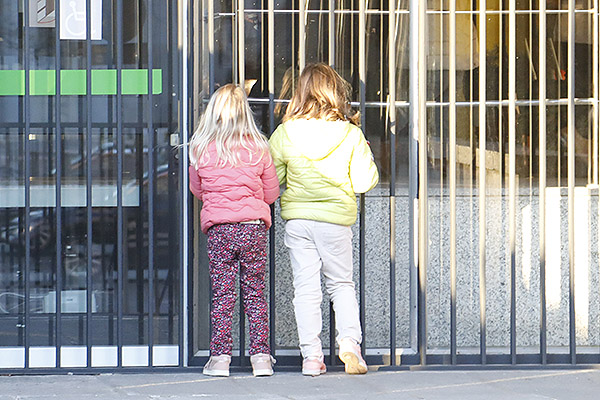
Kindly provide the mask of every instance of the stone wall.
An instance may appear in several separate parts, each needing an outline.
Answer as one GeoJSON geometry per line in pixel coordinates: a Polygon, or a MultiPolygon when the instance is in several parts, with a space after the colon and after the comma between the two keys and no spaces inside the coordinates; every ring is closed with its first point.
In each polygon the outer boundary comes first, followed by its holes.
{"type": "MultiPolygon", "coordinates": [[[[598,255],[598,190],[579,186],[575,192],[575,296],[577,344],[581,346],[598,346],[600,342],[600,271],[598,255]]],[[[517,347],[534,349],[540,346],[540,283],[539,196],[535,190],[522,189],[516,199],[516,239],[515,244],[517,347]]],[[[389,346],[390,262],[390,202],[384,190],[377,190],[366,197],[366,276],[366,312],[365,341],[368,349],[385,349],[389,346]]],[[[509,203],[508,192],[489,191],[486,198],[487,226],[486,251],[486,309],[487,347],[508,351],[510,340],[510,283],[509,203]]],[[[563,188],[548,188],[546,192],[546,273],[547,335],[549,347],[567,348],[569,343],[569,279],[568,204],[567,191],[563,188]]],[[[479,238],[479,200],[476,189],[459,189],[457,197],[457,344],[466,350],[479,348],[480,309],[479,238]]],[[[427,309],[428,343],[431,348],[448,349],[450,341],[450,206],[448,194],[435,189],[429,192],[429,262],[427,274],[427,309]]],[[[396,197],[396,286],[397,346],[409,349],[411,342],[411,295],[415,289],[412,285],[409,261],[409,212],[408,195],[404,193],[396,197]]],[[[276,205],[276,269],[276,342],[279,349],[297,349],[297,335],[292,303],[293,296],[292,277],[288,254],[283,242],[283,225],[276,205]]],[[[329,342],[329,313],[328,298],[324,294],[322,339],[326,347],[329,342]]],[[[353,226],[355,281],[358,289],[359,231],[358,223],[353,226]]]]}

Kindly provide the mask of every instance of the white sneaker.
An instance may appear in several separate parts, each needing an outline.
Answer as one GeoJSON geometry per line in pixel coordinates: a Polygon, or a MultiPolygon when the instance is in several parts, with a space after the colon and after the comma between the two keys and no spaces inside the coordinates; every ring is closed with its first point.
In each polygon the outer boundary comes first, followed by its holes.
{"type": "Polygon", "coordinates": [[[323,361],[323,355],[319,356],[311,356],[304,358],[302,366],[302,374],[308,376],[318,376],[322,374],[326,373],[326,367],[323,361]]]}
{"type": "Polygon", "coordinates": [[[220,355],[218,356],[211,356],[208,361],[204,367],[203,372],[204,375],[213,376],[229,377],[229,367],[231,360],[231,355],[220,355]]]}
{"type": "Polygon", "coordinates": [[[253,370],[253,374],[255,377],[260,376],[270,376],[274,374],[272,366],[277,362],[270,354],[261,353],[250,356],[250,360],[252,365],[253,370]]]}
{"type": "Polygon", "coordinates": [[[360,345],[354,339],[346,337],[340,340],[339,343],[339,358],[345,363],[345,372],[349,374],[363,374],[367,373],[368,368],[366,363],[362,357],[360,345]]]}

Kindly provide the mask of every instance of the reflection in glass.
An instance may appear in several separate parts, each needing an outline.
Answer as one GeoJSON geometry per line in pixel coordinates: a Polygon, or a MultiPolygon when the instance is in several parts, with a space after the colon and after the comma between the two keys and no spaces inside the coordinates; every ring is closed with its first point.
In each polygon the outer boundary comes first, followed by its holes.
{"type": "Polygon", "coordinates": [[[118,21],[114,2],[102,1],[103,39],[91,41],[91,55],[85,40],[60,40],[61,94],[56,96],[56,32],[53,24],[27,26],[29,48],[24,48],[24,9],[19,2],[0,2],[0,109],[0,208],[0,346],[24,346],[26,334],[31,346],[76,345],[117,345],[119,281],[123,281],[124,327],[134,326],[124,335],[124,344],[148,343],[149,298],[155,296],[156,343],[178,344],[178,330],[174,316],[179,305],[179,271],[178,162],[170,146],[170,134],[178,129],[178,108],[171,106],[177,94],[177,55],[170,51],[177,39],[177,24],[156,22],[173,20],[178,10],[169,2],[153,0],[123,2],[123,21],[118,21]],[[123,108],[117,108],[117,62],[122,51],[122,68],[142,76],[148,70],[149,54],[153,59],[153,92],[151,108],[143,81],[134,84],[123,78],[123,108]],[[29,109],[25,109],[24,91],[5,92],[10,74],[23,74],[26,64],[30,71],[29,109]],[[154,260],[154,294],[148,291],[150,255],[154,260]],[[118,208],[118,179],[122,179],[122,210],[118,208]],[[60,320],[56,316],[57,294],[62,298],[60,320]],[[117,43],[116,24],[122,25],[122,43],[117,43]],[[61,204],[56,205],[57,185],[60,176],[61,204]],[[87,93],[87,73],[92,76],[92,93],[87,93]],[[149,156],[153,157],[153,177],[150,181],[149,156]],[[152,33],[146,28],[150,17],[155,22],[152,33]],[[151,204],[154,209],[154,220],[150,221],[148,210],[151,204]],[[148,236],[150,223],[155,226],[153,239],[148,236]],[[153,16],[148,15],[148,1],[153,3],[153,16]],[[118,231],[123,231],[123,243],[117,243],[118,231]],[[117,273],[120,261],[123,265],[123,277],[117,273]],[[28,252],[25,245],[26,231],[30,238],[28,252]],[[57,136],[57,118],[61,119],[61,130],[57,136]],[[119,247],[124,251],[122,262],[118,257],[119,247]],[[118,222],[119,211],[123,216],[122,227],[118,222]],[[61,338],[55,338],[60,323],[61,338]],[[151,148],[148,135],[155,137],[151,148]],[[29,277],[27,294],[24,277],[29,277]],[[117,125],[122,114],[122,129],[117,125]],[[88,326],[92,343],[88,343],[88,326]]]}

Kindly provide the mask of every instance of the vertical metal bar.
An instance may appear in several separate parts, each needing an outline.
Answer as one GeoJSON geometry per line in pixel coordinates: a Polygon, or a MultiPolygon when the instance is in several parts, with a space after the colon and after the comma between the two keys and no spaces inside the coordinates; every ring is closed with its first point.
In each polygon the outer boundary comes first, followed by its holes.
{"type": "MultiPolygon", "coordinates": [[[[328,21],[329,21],[328,38],[329,43],[328,48],[328,59],[329,65],[334,69],[335,67],[335,0],[329,0],[328,21]]],[[[335,314],[332,301],[329,301],[329,321],[330,361],[330,365],[336,365],[335,333],[335,314]]]]}
{"type": "Polygon", "coordinates": [[[237,17],[238,39],[238,73],[239,85],[244,89],[245,81],[245,18],[245,7],[244,0],[238,0],[238,13],[237,17]]]}
{"type": "Polygon", "coordinates": [[[592,154],[594,166],[593,171],[593,183],[597,185],[600,183],[600,174],[598,166],[600,154],[600,145],[598,136],[600,128],[600,106],[598,103],[600,100],[600,70],[600,54],[600,22],[598,13],[600,12],[600,6],[598,0],[594,0],[594,12],[593,33],[594,37],[593,52],[593,65],[592,69],[594,90],[594,107],[593,105],[594,118],[592,130],[593,131],[592,154]]]}
{"type": "Polygon", "coordinates": [[[456,0],[450,0],[449,33],[449,143],[449,163],[450,207],[450,290],[450,350],[451,362],[453,365],[457,363],[456,334],[457,325],[456,294],[456,0]]]}
{"type": "MultiPolygon", "coordinates": [[[[366,30],[367,26],[366,0],[358,0],[358,69],[360,108],[360,125],[365,129],[366,111],[366,91],[367,69],[366,57],[367,43],[366,44],[367,34],[366,30]]],[[[360,323],[363,333],[363,340],[362,351],[364,356],[365,350],[365,334],[366,330],[365,321],[366,312],[365,273],[366,261],[365,236],[366,222],[365,195],[361,192],[360,199],[360,213],[359,217],[360,221],[359,240],[360,257],[359,266],[359,283],[358,281],[360,304],[360,323]]]]}
{"type": "Polygon", "coordinates": [[[335,0],[329,0],[329,8],[328,12],[329,30],[328,35],[329,39],[328,54],[329,65],[335,69],[335,52],[336,48],[335,37],[335,25],[336,27],[335,18],[335,0]]]}
{"type": "Polygon", "coordinates": [[[427,291],[428,241],[428,189],[427,118],[426,100],[427,90],[427,68],[426,59],[427,33],[427,6],[426,2],[419,1],[418,12],[418,122],[417,126],[418,132],[418,149],[419,183],[418,191],[419,195],[418,208],[419,212],[418,257],[419,291],[418,302],[419,322],[418,337],[420,360],[421,365],[427,365],[427,301],[426,297],[427,291]]]}
{"type": "Polygon", "coordinates": [[[333,301],[329,301],[329,339],[330,361],[330,365],[337,365],[336,358],[336,339],[335,318],[335,314],[333,305],[333,301]]]}
{"type": "Polygon", "coordinates": [[[569,253],[569,344],[571,364],[576,364],[576,326],[575,303],[575,232],[574,228],[575,200],[574,194],[575,178],[575,0],[568,0],[568,66],[567,70],[568,88],[568,182],[568,231],[569,253]]]}
{"type": "Polygon", "coordinates": [[[123,46],[123,0],[116,0],[116,45],[117,53],[116,57],[117,63],[117,98],[116,107],[117,129],[117,290],[117,329],[118,367],[123,367],[123,315],[124,301],[123,297],[124,281],[124,264],[123,255],[124,251],[123,212],[123,204],[122,200],[123,194],[123,109],[122,86],[123,46]]]}
{"type": "MultiPolygon", "coordinates": [[[[188,367],[189,344],[188,331],[188,303],[189,299],[188,292],[189,246],[189,194],[188,190],[189,184],[189,176],[187,173],[187,168],[189,164],[188,152],[181,150],[181,193],[186,193],[181,195],[182,211],[182,223],[180,228],[182,257],[180,269],[180,295],[182,300],[179,306],[180,310],[181,322],[179,329],[179,366],[188,367]]],[[[179,0],[180,24],[179,29],[181,52],[181,108],[180,122],[183,143],[189,143],[189,90],[188,86],[189,82],[189,28],[188,5],[186,0],[179,0]]],[[[212,84],[209,91],[213,90],[214,86],[212,84]]]]}
{"type": "MultiPolygon", "coordinates": [[[[239,29],[238,25],[239,11],[236,1],[231,1],[232,13],[235,17],[232,17],[231,27],[232,33],[232,46],[231,50],[232,56],[232,80],[234,84],[239,84],[239,77],[238,56],[239,52],[238,35],[239,29]]],[[[221,9],[217,17],[221,17],[221,9]]],[[[219,7],[222,9],[224,7],[219,7]]],[[[241,0],[237,0],[238,2],[241,0]]]]}
{"type": "MultiPolygon", "coordinates": [[[[239,85],[243,88],[245,88],[245,33],[244,29],[245,19],[245,7],[244,0],[238,0],[237,26],[238,50],[238,54],[237,58],[238,62],[238,79],[239,85]]],[[[243,298],[242,287],[240,284],[239,303],[239,327],[240,331],[239,336],[240,340],[239,344],[240,348],[240,365],[245,366],[245,315],[243,303],[243,298]]]]}
{"type": "Polygon", "coordinates": [[[396,204],[395,200],[396,186],[396,91],[396,31],[397,27],[396,16],[396,0],[389,0],[388,5],[388,109],[390,164],[390,234],[389,238],[390,254],[390,286],[389,290],[390,302],[390,364],[395,367],[396,363],[396,297],[396,204]]]}
{"type": "Polygon", "coordinates": [[[24,176],[25,204],[25,270],[23,275],[25,282],[25,297],[24,302],[25,324],[25,334],[24,338],[25,354],[24,360],[25,364],[25,368],[29,368],[30,332],[30,294],[31,290],[30,275],[32,265],[31,260],[31,240],[30,227],[31,223],[30,219],[31,207],[31,165],[30,146],[29,142],[30,138],[31,121],[30,104],[30,67],[29,52],[30,42],[29,15],[31,11],[29,7],[28,1],[24,1],[23,18],[24,23],[23,42],[23,62],[25,78],[25,83],[24,106],[23,110],[25,117],[24,146],[25,158],[24,162],[25,166],[24,176]]]}
{"type": "MultiPolygon", "coordinates": [[[[534,86],[533,81],[538,79],[533,61],[533,51],[534,41],[533,32],[534,16],[533,0],[529,0],[529,10],[531,11],[529,14],[529,37],[528,42],[525,43],[526,47],[526,51],[529,59],[529,100],[534,101],[534,86]]],[[[535,106],[534,107],[533,103],[529,105],[529,135],[528,139],[530,144],[529,149],[528,161],[529,163],[529,179],[530,195],[531,197],[534,181],[534,173],[533,169],[534,165],[534,154],[535,152],[533,146],[534,141],[533,124],[534,123],[533,118],[535,106]]]]}
{"type": "MultiPolygon", "coordinates": [[[[137,341],[140,345],[144,344],[145,339],[147,344],[147,326],[144,322],[146,310],[145,301],[149,295],[145,293],[146,285],[146,279],[144,276],[144,271],[147,261],[143,258],[147,255],[144,252],[144,236],[143,231],[146,225],[144,219],[144,215],[147,209],[147,204],[145,204],[145,194],[144,186],[140,185],[141,187],[137,194],[138,207],[136,211],[135,221],[136,225],[140,229],[134,234],[136,259],[140,261],[135,263],[135,285],[137,321],[137,341]]],[[[135,146],[135,150],[132,149],[132,160],[135,160],[135,173],[130,176],[135,177],[139,183],[144,181],[144,135],[138,132],[133,132],[135,146]]],[[[142,54],[143,39],[137,40],[132,50],[138,55],[135,65],[140,69],[144,68],[142,54]]],[[[137,96],[137,125],[141,127],[144,123],[144,98],[141,96],[137,96]]],[[[138,27],[141,31],[143,24],[141,6],[138,4],[135,16],[138,27]]]]}
{"type": "MultiPolygon", "coordinates": [[[[563,80],[563,62],[562,47],[563,49],[562,41],[557,41],[556,48],[553,44],[552,48],[555,61],[557,66],[556,77],[557,77],[556,82],[557,98],[563,98],[564,94],[561,82],[563,80]]],[[[564,185],[562,177],[564,148],[562,133],[556,135],[557,161],[556,177],[558,186],[560,187],[564,185]]],[[[564,109],[564,105],[558,105],[557,120],[557,131],[561,132],[563,124],[562,110],[564,109]]],[[[562,33],[565,28],[562,23],[562,18],[558,17],[557,20],[557,31],[562,33]]],[[[562,11],[564,1],[558,2],[558,9],[562,11]]]]}
{"type": "Polygon", "coordinates": [[[298,41],[298,60],[299,70],[301,73],[305,66],[306,52],[306,16],[307,0],[299,0],[299,18],[298,41]]]}
{"type": "MultiPolygon", "coordinates": [[[[504,71],[505,67],[504,50],[498,51],[498,99],[499,103],[498,108],[498,123],[497,127],[498,131],[498,152],[504,157],[505,152],[504,137],[505,136],[504,129],[504,106],[502,102],[504,99],[504,71]]],[[[504,14],[499,17],[499,49],[501,49],[506,39],[506,30],[504,14]]],[[[503,177],[500,179],[504,179],[506,168],[504,158],[503,158],[499,165],[500,175],[503,177]]],[[[500,8],[504,9],[504,4],[500,8]]]]}
{"type": "MultiPolygon", "coordinates": [[[[155,177],[155,140],[153,118],[153,67],[154,63],[153,54],[153,17],[154,11],[153,4],[154,0],[147,0],[147,44],[148,60],[147,64],[148,70],[148,96],[147,101],[148,135],[148,333],[149,365],[153,366],[154,326],[155,293],[154,286],[154,240],[155,236],[154,213],[155,177]]],[[[143,181],[138,183],[143,186],[143,181]]]]}
{"type": "MultiPolygon", "coordinates": [[[[359,66],[359,92],[361,120],[361,127],[365,128],[366,124],[366,28],[366,0],[358,0],[359,4],[358,50],[359,66]]],[[[366,260],[365,237],[366,223],[365,194],[360,194],[360,213],[359,217],[360,221],[359,240],[360,257],[359,266],[359,287],[360,309],[360,321],[363,334],[363,343],[361,348],[364,356],[366,344],[365,337],[366,328],[365,324],[366,308],[365,277],[366,260]]]]}
{"type": "Polygon", "coordinates": [[[246,366],[245,353],[246,344],[245,319],[244,304],[243,297],[242,287],[240,284],[240,289],[238,299],[239,297],[239,348],[240,366],[246,366]]]}
{"type": "Polygon", "coordinates": [[[593,27],[593,64],[592,68],[593,80],[593,94],[594,98],[593,109],[593,131],[592,154],[593,158],[592,161],[593,165],[592,182],[597,185],[600,183],[599,170],[599,146],[600,110],[599,104],[600,96],[600,90],[599,86],[600,82],[599,74],[600,62],[600,46],[599,41],[600,37],[599,10],[599,4],[598,0],[594,0],[593,27]]]}
{"type": "MultiPolygon", "coordinates": [[[[277,349],[276,342],[276,256],[275,258],[276,250],[276,243],[275,224],[273,223],[269,230],[269,285],[270,289],[269,302],[269,318],[270,340],[270,345],[271,355],[275,358],[277,349]]],[[[275,206],[271,204],[271,217],[272,221],[275,221],[275,206]]],[[[274,131],[274,117],[272,111],[270,116],[271,122],[271,131],[274,131]]]]}
{"type": "Polygon", "coordinates": [[[92,326],[91,322],[92,316],[91,308],[92,300],[92,248],[93,244],[92,239],[92,159],[93,155],[92,140],[92,107],[91,84],[92,54],[91,27],[91,0],[86,0],[86,9],[85,13],[86,29],[86,131],[86,233],[86,255],[87,261],[86,284],[86,350],[87,366],[91,368],[92,347],[92,326]]]}
{"type": "Polygon", "coordinates": [[[547,14],[545,1],[539,1],[540,12],[539,17],[539,124],[539,223],[540,259],[540,352],[542,364],[547,364],[547,344],[546,283],[546,174],[547,170],[546,149],[547,115],[546,103],[547,93],[547,14]]]}
{"type": "Polygon", "coordinates": [[[410,308],[411,312],[410,329],[411,348],[418,350],[419,315],[418,304],[418,235],[419,231],[418,218],[418,183],[419,179],[418,170],[418,137],[419,115],[419,34],[419,0],[410,0],[409,7],[410,28],[409,35],[409,70],[416,72],[409,75],[409,106],[410,110],[409,129],[409,211],[409,252],[410,274],[410,308]]]}
{"type": "MultiPolygon", "coordinates": [[[[274,112],[275,106],[274,102],[275,98],[275,15],[274,10],[275,4],[275,0],[268,0],[268,80],[269,102],[269,122],[270,132],[274,131],[275,127],[274,112]]],[[[276,326],[275,322],[276,316],[276,291],[275,287],[276,283],[276,262],[275,257],[276,249],[275,242],[276,238],[275,233],[275,224],[273,223],[269,232],[270,257],[269,262],[270,294],[269,298],[270,318],[270,340],[271,354],[275,357],[276,349],[276,326]]],[[[271,213],[272,221],[275,221],[275,211],[274,206],[271,206],[271,213]]]]}
{"type": "MultiPolygon", "coordinates": [[[[62,171],[62,115],[61,92],[61,53],[60,30],[60,23],[55,23],[55,77],[56,83],[55,106],[55,132],[56,164],[56,190],[55,194],[56,212],[56,313],[56,368],[60,367],[60,359],[62,331],[62,294],[63,280],[62,267],[63,263],[62,256],[62,171]]],[[[55,20],[60,22],[60,7],[55,7],[55,20]]]]}
{"type": "Polygon", "coordinates": [[[207,0],[208,23],[207,30],[208,53],[209,67],[209,85],[208,92],[211,96],[215,89],[215,39],[214,35],[215,29],[214,24],[215,20],[214,7],[214,1],[210,0],[207,0]]]}
{"type": "Polygon", "coordinates": [[[479,13],[479,105],[479,276],[480,320],[480,344],[481,364],[487,364],[486,335],[486,233],[487,229],[486,224],[486,125],[486,75],[486,64],[487,18],[486,13],[487,7],[486,0],[480,0],[479,13]]]}
{"type": "Polygon", "coordinates": [[[516,268],[515,234],[516,212],[516,101],[516,0],[509,0],[509,54],[508,58],[509,66],[508,70],[509,98],[509,121],[508,125],[509,135],[509,239],[510,261],[510,345],[511,360],[512,364],[516,364],[516,282],[515,278],[516,268]]]}

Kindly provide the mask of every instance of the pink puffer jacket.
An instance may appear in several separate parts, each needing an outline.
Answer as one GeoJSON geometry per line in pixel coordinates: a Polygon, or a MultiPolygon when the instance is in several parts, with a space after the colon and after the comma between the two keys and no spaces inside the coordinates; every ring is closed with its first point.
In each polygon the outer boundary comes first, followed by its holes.
{"type": "Polygon", "coordinates": [[[271,216],[269,204],[273,203],[279,196],[279,184],[274,165],[270,155],[267,151],[258,163],[255,162],[261,154],[257,151],[251,155],[249,151],[242,148],[240,154],[242,164],[236,167],[228,165],[223,167],[217,166],[216,146],[211,143],[207,149],[209,160],[197,170],[193,166],[189,166],[190,180],[190,189],[195,196],[203,202],[201,213],[201,229],[205,234],[210,227],[216,224],[235,223],[260,219],[266,224],[267,228],[271,226],[271,216]]]}

